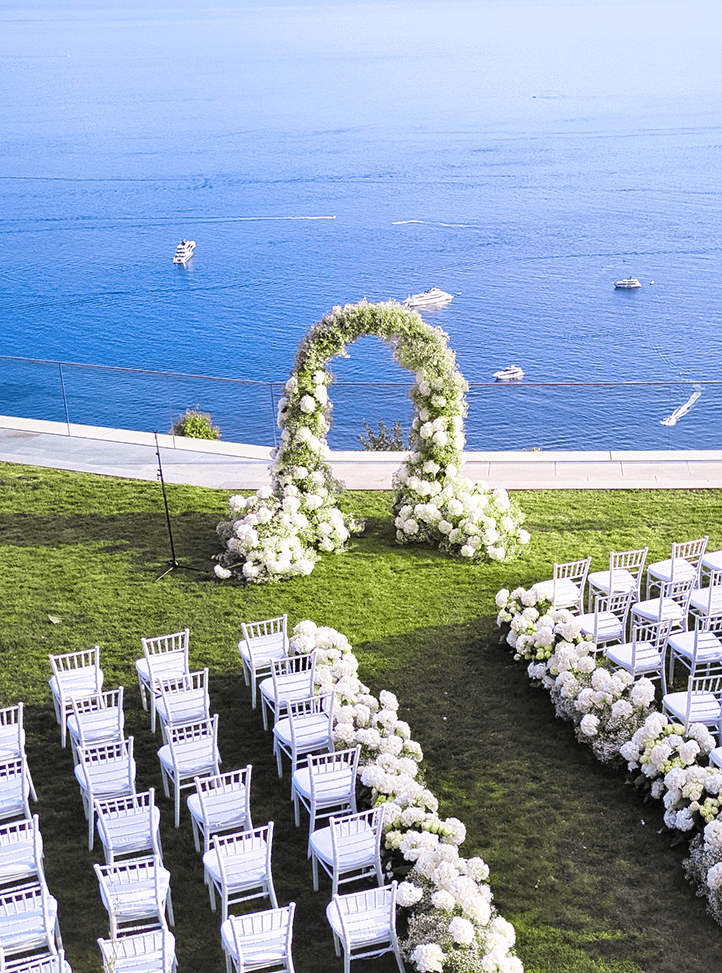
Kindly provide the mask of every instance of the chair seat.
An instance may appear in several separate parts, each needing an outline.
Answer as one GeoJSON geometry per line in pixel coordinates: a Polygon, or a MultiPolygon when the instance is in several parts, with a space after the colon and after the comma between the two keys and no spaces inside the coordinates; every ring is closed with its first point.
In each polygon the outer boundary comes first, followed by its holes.
{"type": "Polygon", "coordinates": [[[15,841],[6,845],[0,845],[0,885],[23,882],[34,879],[38,875],[34,842],[31,835],[21,841],[15,841]]]}
{"type": "MultiPolygon", "coordinates": [[[[376,839],[372,828],[366,824],[350,837],[348,841],[341,840],[337,845],[339,872],[375,865],[376,857],[376,839]]],[[[334,861],[330,827],[324,827],[313,832],[310,841],[312,851],[318,859],[333,867],[334,861]]]]}
{"type": "Polygon", "coordinates": [[[171,699],[170,706],[166,705],[166,700],[161,696],[156,697],[156,713],[163,723],[171,722],[177,725],[195,722],[208,718],[207,703],[207,697],[203,690],[193,691],[185,693],[174,694],[171,699]]]}
{"type": "Polygon", "coordinates": [[[60,683],[54,674],[50,679],[49,684],[51,691],[55,697],[59,697],[61,692],[68,698],[74,696],[79,697],[97,694],[102,687],[104,677],[102,671],[88,667],[64,672],[60,675],[60,683]]]}
{"type": "Polygon", "coordinates": [[[48,940],[53,938],[53,933],[57,920],[57,900],[48,894],[47,899],[49,925],[46,928],[42,909],[38,895],[38,906],[10,915],[4,914],[0,916],[0,940],[5,955],[10,955],[25,952],[48,945],[48,940]]]}
{"type": "MultiPolygon", "coordinates": [[[[624,627],[621,619],[612,612],[608,611],[603,611],[598,613],[597,620],[597,640],[603,642],[621,639],[624,634],[624,627]]],[[[594,635],[595,619],[595,613],[592,612],[578,616],[578,621],[583,634],[594,635]]]]}
{"type": "MultiPolygon", "coordinates": [[[[164,658],[164,653],[153,657],[152,669],[154,681],[161,679],[176,677],[185,675],[187,670],[183,653],[169,653],[168,658],[164,658]]],[[[135,661],[135,665],[138,676],[146,685],[150,685],[151,679],[150,669],[147,658],[143,657],[135,661]]]]}
{"type": "Polygon", "coordinates": [[[135,759],[129,761],[125,758],[101,763],[84,765],[78,762],[73,771],[82,790],[87,791],[89,787],[86,771],[87,766],[94,799],[103,799],[110,796],[123,796],[133,793],[136,770],[135,759]]]}
{"type": "Polygon", "coordinates": [[[703,570],[714,572],[718,571],[722,572],[722,550],[713,551],[705,553],[700,562],[703,570]]]}
{"type": "MultiPolygon", "coordinates": [[[[206,810],[209,828],[212,832],[217,829],[228,830],[244,830],[249,826],[245,810],[246,796],[246,788],[243,787],[227,793],[220,792],[214,796],[212,801],[206,800],[206,810]]],[[[201,827],[205,827],[200,800],[197,793],[191,793],[187,799],[187,805],[192,816],[201,827]]]]}
{"type": "MultiPolygon", "coordinates": [[[[100,893],[103,904],[108,912],[114,912],[119,922],[127,922],[136,919],[141,919],[149,915],[155,914],[156,904],[156,891],[154,879],[150,876],[141,881],[114,883],[110,877],[106,878],[110,886],[111,903],[107,901],[105,888],[100,885],[100,893]]],[[[158,869],[159,875],[159,891],[162,900],[166,899],[170,888],[170,872],[162,867],[158,869]]]]}
{"type": "Polygon", "coordinates": [[[722,747],[716,747],[709,753],[709,757],[710,765],[722,768],[722,747]]]}
{"type": "Polygon", "coordinates": [[[632,607],[632,612],[633,616],[649,621],[655,621],[659,620],[664,621],[672,620],[674,622],[682,621],[686,617],[683,608],[673,600],[665,597],[662,600],[660,617],[660,598],[655,598],[635,603],[632,607]]]}
{"type": "Polygon", "coordinates": [[[0,792],[0,820],[6,820],[13,817],[20,816],[25,816],[25,797],[23,791],[22,783],[19,778],[15,778],[4,782],[0,792]]]}
{"type": "MultiPolygon", "coordinates": [[[[192,777],[206,773],[209,767],[214,766],[220,759],[215,751],[212,740],[208,738],[202,741],[202,747],[197,740],[188,744],[178,743],[174,747],[177,760],[177,766],[180,773],[183,777],[192,777]]],[[[174,771],[173,757],[170,746],[166,744],[158,750],[158,755],[162,766],[172,775],[174,771]]]]}
{"type": "Polygon", "coordinates": [[[690,610],[697,613],[708,615],[722,614],[722,585],[714,585],[716,586],[702,588],[693,590],[690,599],[690,610]]]}
{"type": "Polygon", "coordinates": [[[253,638],[253,660],[246,642],[243,638],[238,644],[239,651],[243,659],[250,665],[252,660],[256,669],[265,668],[270,671],[271,661],[285,658],[287,654],[282,633],[253,638]]]}
{"type": "MultiPolygon", "coordinates": [[[[307,752],[314,749],[322,747],[329,742],[329,717],[324,714],[313,714],[309,716],[296,717],[294,721],[296,746],[299,751],[307,752]]],[[[290,719],[286,717],[275,723],[273,731],[280,743],[290,748],[292,746],[291,727],[290,719]]]]}
{"type": "MultiPolygon", "coordinates": [[[[634,670],[636,674],[646,672],[659,671],[663,661],[663,654],[656,650],[653,644],[648,642],[637,642],[636,649],[634,670]]],[[[605,653],[606,657],[614,664],[628,671],[632,672],[632,661],[633,643],[625,643],[608,647],[605,653]]]]}
{"type": "Polygon", "coordinates": [[[259,686],[262,697],[273,705],[290,700],[294,701],[307,698],[312,690],[309,671],[297,674],[295,673],[287,677],[277,677],[276,684],[279,692],[276,696],[276,688],[272,677],[267,677],[260,682],[259,686]]]}
{"type": "MultiPolygon", "coordinates": [[[[580,598],[580,589],[575,583],[568,579],[559,579],[556,584],[556,598],[554,602],[554,607],[567,607],[577,604],[580,598]]],[[[538,596],[546,600],[551,601],[554,593],[554,581],[550,579],[542,582],[538,582],[533,585],[531,590],[535,592],[538,596]]]]}
{"type": "MultiPolygon", "coordinates": [[[[267,880],[266,857],[266,845],[264,841],[257,848],[239,855],[228,855],[223,858],[225,872],[229,887],[237,891],[247,888],[256,888],[267,880]]],[[[203,855],[203,866],[217,883],[221,884],[221,872],[216,850],[213,848],[203,855]]]]}
{"type": "MultiPolygon", "coordinates": [[[[346,916],[345,928],[351,948],[358,945],[371,946],[389,941],[389,907],[384,907],[369,910],[346,916]]],[[[341,923],[336,902],[332,900],[326,908],[326,914],[327,920],[335,935],[344,940],[344,929],[341,923]]]]}
{"type": "MultiPolygon", "coordinates": [[[[722,660],[722,641],[712,632],[698,632],[696,660],[699,665],[722,660]]],[[[668,643],[676,656],[691,659],[695,657],[695,632],[683,632],[671,636],[668,643]]]]}
{"type": "Polygon", "coordinates": [[[80,722],[74,713],[68,716],[67,725],[69,734],[77,741],[81,740],[80,725],[82,722],[82,735],[86,744],[94,744],[106,740],[118,739],[118,708],[112,708],[85,714],[80,722]]]}
{"type": "Polygon", "coordinates": [[[697,576],[697,567],[691,564],[685,558],[676,558],[673,560],[670,558],[649,565],[647,570],[648,580],[654,579],[654,582],[671,582],[673,573],[675,581],[683,581],[697,576]]]}
{"type": "Polygon", "coordinates": [[[588,576],[588,582],[590,586],[606,594],[622,594],[636,589],[637,585],[637,580],[628,570],[619,568],[613,572],[613,590],[610,590],[610,584],[612,576],[609,570],[590,573],[588,576]]]}
{"type": "MultiPolygon", "coordinates": [[[[98,821],[98,830],[102,843],[107,847],[112,847],[115,855],[121,855],[128,854],[134,851],[145,850],[151,848],[151,823],[147,809],[140,808],[117,817],[108,817],[98,821]]],[[[160,811],[155,805],[152,809],[152,826],[153,832],[157,833],[160,822],[160,811]]]]}
{"type": "MultiPolygon", "coordinates": [[[[689,723],[700,723],[710,726],[716,726],[720,719],[721,709],[720,701],[714,694],[707,691],[692,692],[689,723]]],[[[667,694],[663,698],[663,708],[674,716],[679,722],[684,723],[686,718],[688,693],[684,691],[667,694]]]]}
{"type": "MultiPolygon", "coordinates": [[[[354,783],[351,770],[347,767],[343,767],[338,770],[315,775],[315,792],[317,805],[332,805],[334,801],[341,803],[346,803],[354,783]]],[[[311,798],[310,773],[308,767],[300,767],[293,773],[293,788],[300,796],[310,802],[311,798]]]]}
{"type": "MultiPolygon", "coordinates": [[[[284,962],[286,955],[285,944],[267,942],[263,934],[254,935],[244,934],[243,939],[243,950],[246,970],[264,969],[284,962]]],[[[222,923],[221,928],[222,949],[230,955],[237,967],[238,957],[232,929],[232,924],[235,917],[231,917],[222,923]]]]}
{"type": "Polygon", "coordinates": [[[23,729],[16,724],[0,725],[0,760],[11,759],[15,757],[19,757],[25,746],[25,734],[23,729]]]}

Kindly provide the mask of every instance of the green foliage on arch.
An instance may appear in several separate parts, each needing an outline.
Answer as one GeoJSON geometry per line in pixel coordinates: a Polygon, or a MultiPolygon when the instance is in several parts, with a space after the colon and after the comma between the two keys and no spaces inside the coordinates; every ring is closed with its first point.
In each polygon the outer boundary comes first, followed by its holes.
{"type": "Polygon", "coordinates": [[[217,575],[261,583],[311,572],[319,553],[344,551],[350,536],[364,526],[340,511],[336,502],[342,487],[334,478],[328,462],[330,452],[326,441],[332,408],[327,390],[333,379],[326,367],[332,358],[346,354],[346,347],[361,336],[377,336],[390,346],[397,363],[417,376],[410,395],[416,411],[409,439],[413,450],[394,476],[397,541],[401,543],[429,543],[447,553],[469,560],[503,560],[514,555],[530,537],[521,527],[523,516],[504,490],[491,490],[484,484],[474,484],[462,474],[467,384],[458,370],[444,330],[426,324],[419,314],[395,302],[338,306],[311,328],[299,346],[294,367],[277,410],[281,441],[274,455],[271,487],[261,488],[253,498],[231,497],[229,518],[217,527],[225,548],[218,558],[217,575]]]}

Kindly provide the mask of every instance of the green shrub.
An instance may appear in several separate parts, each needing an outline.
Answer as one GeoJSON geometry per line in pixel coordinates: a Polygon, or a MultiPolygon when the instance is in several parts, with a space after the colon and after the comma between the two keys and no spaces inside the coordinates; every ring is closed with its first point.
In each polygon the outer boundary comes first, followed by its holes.
{"type": "Polygon", "coordinates": [[[379,434],[374,433],[366,420],[363,424],[368,436],[359,435],[358,440],[366,451],[402,451],[406,448],[403,441],[403,430],[400,422],[395,422],[392,432],[387,428],[381,419],[379,422],[379,434]]]}
{"type": "Polygon", "coordinates": [[[212,424],[211,414],[204,413],[196,408],[187,410],[172,426],[171,433],[176,436],[213,440],[218,440],[221,436],[220,429],[212,424]]]}

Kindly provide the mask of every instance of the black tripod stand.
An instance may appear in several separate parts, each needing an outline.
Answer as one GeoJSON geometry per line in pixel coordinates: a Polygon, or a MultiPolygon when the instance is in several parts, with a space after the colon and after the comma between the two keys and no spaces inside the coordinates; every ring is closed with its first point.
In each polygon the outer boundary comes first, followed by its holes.
{"type": "Polygon", "coordinates": [[[170,566],[154,580],[157,581],[161,579],[176,569],[195,571],[199,571],[199,569],[186,565],[181,564],[176,557],[170,516],[164,479],[157,432],[155,433],[156,451],[158,462],[158,472],[157,476],[161,484],[169,537],[171,553],[171,559],[166,563],[170,566]]]}

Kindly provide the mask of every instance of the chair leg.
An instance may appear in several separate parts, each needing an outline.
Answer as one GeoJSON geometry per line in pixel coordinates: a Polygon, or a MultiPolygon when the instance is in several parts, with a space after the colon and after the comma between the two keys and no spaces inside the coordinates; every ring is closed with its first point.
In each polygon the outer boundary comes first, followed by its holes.
{"type": "Polygon", "coordinates": [[[313,889],[316,893],[319,889],[319,883],[318,862],[315,854],[313,852],[311,856],[312,863],[313,885],[313,889]]]}
{"type": "Polygon", "coordinates": [[[170,890],[169,888],[168,895],[166,901],[166,910],[168,922],[169,926],[174,926],[174,915],[173,911],[170,890]]]}
{"type": "Polygon", "coordinates": [[[174,791],[175,789],[175,827],[179,829],[180,821],[180,781],[176,781],[174,791]]]}
{"type": "Polygon", "coordinates": [[[193,832],[194,844],[196,852],[200,852],[199,832],[197,823],[195,818],[191,814],[192,832],[193,832]]]}
{"type": "Polygon", "coordinates": [[[209,891],[211,909],[214,913],[216,911],[215,890],[214,886],[214,882],[210,874],[206,872],[206,880],[208,885],[209,891]]]}
{"type": "Polygon", "coordinates": [[[147,712],[148,706],[147,697],[146,693],[145,686],[141,678],[139,676],[139,688],[141,701],[143,710],[147,712]]]}
{"type": "Polygon", "coordinates": [[[271,904],[274,909],[278,909],[278,902],[273,883],[271,875],[269,873],[267,888],[268,894],[271,904]]]}

